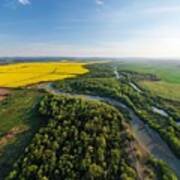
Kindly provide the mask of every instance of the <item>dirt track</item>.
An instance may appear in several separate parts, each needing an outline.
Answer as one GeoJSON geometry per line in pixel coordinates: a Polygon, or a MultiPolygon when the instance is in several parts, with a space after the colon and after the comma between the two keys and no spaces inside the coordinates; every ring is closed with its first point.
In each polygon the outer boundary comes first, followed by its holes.
{"type": "Polygon", "coordinates": [[[10,92],[10,90],[4,88],[0,88],[0,101],[4,100],[8,95],[10,92]]]}

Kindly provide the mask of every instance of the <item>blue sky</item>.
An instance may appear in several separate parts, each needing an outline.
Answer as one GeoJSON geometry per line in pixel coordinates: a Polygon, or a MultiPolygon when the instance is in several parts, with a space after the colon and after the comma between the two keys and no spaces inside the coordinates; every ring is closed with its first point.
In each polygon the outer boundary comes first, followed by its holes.
{"type": "Polygon", "coordinates": [[[180,57],[180,0],[94,0],[0,0],[0,56],[94,56],[117,57],[180,57]]]}

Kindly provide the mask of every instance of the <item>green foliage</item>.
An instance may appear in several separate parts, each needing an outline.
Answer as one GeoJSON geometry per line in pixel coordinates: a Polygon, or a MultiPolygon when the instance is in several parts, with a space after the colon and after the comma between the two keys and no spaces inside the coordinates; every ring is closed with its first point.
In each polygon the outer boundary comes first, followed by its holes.
{"type": "Polygon", "coordinates": [[[118,81],[113,78],[80,78],[78,79],[72,79],[68,81],[65,80],[55,84],[55,87],[59,89],[63,89],[67,91],[65,92],[72,92],[81,93],[92,94],[97,95],[95,94],[101,95],[112,96],[110,95],[117,96],[120,91],[120,87],[119,86],[118,81]]]}
{"type": "Polygon", "coordinates": [[[95,178],[98,177],[102,177],[102,176],[104,172],[103,168],[100,166],[94,163],[89,166],[89,170],[90,176],[95,178]]]}
{"type": "Polygon", "coordinates": [[[178,180],[177,176],[174,173],[168,166],[166,163],[160,160],[157,160],[152,157],[150,157],[148,162],[158,173],[158,179],[165,180],[178,180]]]}

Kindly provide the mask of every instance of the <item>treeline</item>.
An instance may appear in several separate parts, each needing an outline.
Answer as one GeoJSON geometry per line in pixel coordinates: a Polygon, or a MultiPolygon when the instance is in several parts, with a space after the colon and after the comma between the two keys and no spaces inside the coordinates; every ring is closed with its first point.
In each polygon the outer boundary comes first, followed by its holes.
{"type": "Polygon", "coordinates": [[[54,87],[58,89],[64,90],[65,92],[74,93],[80,94],[80,93],[103,96],[111,96],[115,97],[119,96],[121,89],[116,79],[112,78],[91,78],[87,77],[89,78],[80,78],[76,79],[64,80],[58,83],[54,84],[54,87]]]}
{"type": "Polygon", "coordinates": [[[110,62],[106,62],[108,63],[99,63],[99,64],[97,63],[86,65],[87,69],[89,69],[90,73],[87,74],[82,76],[82,77],[91,78],[99,78],[104,77],[102,78],[109,77],[114,77],[113,64],[110,62]]]}
{"type": "Polygon", "coordinates": [[[103,179],[112,180],[117,179],[128,180],[133,180],[137,179],[137,173],[132,164],[131,154],[127,151],[128,147],[128,143],[127,142],[133,139],[126,129],[125,127],[123,118],[119,111],[112,107],[103,103],[96,101],[88,101],[84,99],[70,97],[49,95],[43,99],[40,105],[40,112],[42,115],[42,120],[47,121],[47,126],[41,128],[34,138],[31,144],[25,149],[25,153],[15,165],[8,177],[7,180],[22,179],[30,180],[37,179],[42,180],[50,179],[54,180],[65,179],[103,179]]]}
{"type": "Polygon", "coordinates": [[[158,81],[161,79],[156,76],[157,75],[151,74],[144,74],[143,72],[143,74],[131,71],[124,70],[122,71],[123,70],[118,70],[119,74],[127,80],[127,79],[132,80],[133,78],[133,81],[150,80],[148,81],[158,81]]]}
{"type": "Polygon", "coordinates": [[[147,160],[147,164],[151,170],[152,167],[153,169],[156,173],[156,179],[163,180],[178,180],[177,176],[174,173],[168,166],[166,163],[160,160],[158,160],[153,157],[149,157],[148,162],[147,160]]]}

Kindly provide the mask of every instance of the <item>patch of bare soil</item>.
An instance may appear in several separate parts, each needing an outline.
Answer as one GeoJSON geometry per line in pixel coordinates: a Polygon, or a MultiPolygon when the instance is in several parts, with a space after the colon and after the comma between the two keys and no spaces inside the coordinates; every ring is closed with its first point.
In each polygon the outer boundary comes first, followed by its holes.
{"type": "Polygon", "coordinates": [[[0,101],[4,100],[9,94],[10,92],[10,90],[5,88],[0,88],[0,101]]]}
{"type": "Polygon", "coordinates": [[[0,150],[2,148],[9,143],[9,141],[13,139],[18,135],[28,130],[28,127],[26,126],[17,126],[19,127],[15,127],[11,129],[11,130],[4,134],[4,136],[0,138],[0,150]]]}

